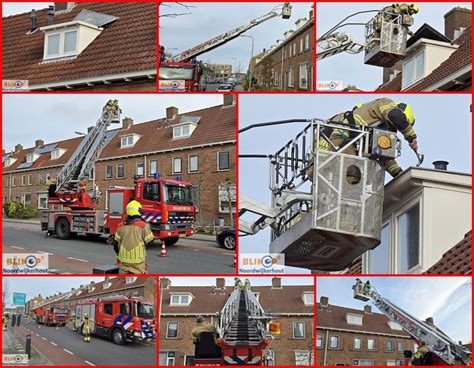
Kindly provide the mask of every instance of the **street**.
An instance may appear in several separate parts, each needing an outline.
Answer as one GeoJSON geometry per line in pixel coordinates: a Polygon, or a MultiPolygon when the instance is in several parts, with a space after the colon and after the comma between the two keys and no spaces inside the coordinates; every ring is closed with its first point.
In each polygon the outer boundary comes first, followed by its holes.
{"type": "MultiPolygon", "coordinates": [[[[212,92],[216,91],[219,86],[223,84],[218,83],[214,83],[212,84],[206,84],[203,86],[207,89],[204,90],[207,92],[212,92]]],[[[235,87],[234,91],[244,91],[243,87],[241,84],[237,84],[235,87]]]]}
{"type": "MultiPolygon", "coordinates": [[[[32,340],[32,350],[31,365],[61,365],[65,366],[90,365],[106,365],[115,366],[119,365],[150,366],[156,366],[156,342],[138,344],[130,343],[121,346],[117,345],[106,339],[93,336],[90,343],[85,343],[79,333],[73,331],[70,325],[58,328],[39,325],[34,321],[28,322],[26,318],[22,318],[22,327],[16,327],[15,353],[24,353],[25,339],[26,335],[30,333],[32,340]]],[[[12,340],[12,327],[2,332],[2,347],[3,353],[9,353],[12,340]]]]}
{"type": "MultiPolygon", "coordinates": [[[[40,230],[40,224],[3,221],[3,253],[28,253],[37,252],[49,255],[49,268],[54,273],[92,273],[92,267],[115,264],[115,254],[112,246],[106,243],[105,238],[92,241],[82,236],[69,240],[61,240],[55,237],[46,238],[45,233],[40,230]]],[[[234,257],[234,252],[221,247],[210,237],[203,239],[192,238],[180,239],[178,243],[172,246],[166,247],[167,257],[161,257],[161,242],[155,241],[152,245],[147,247],[147,255],[148,273],[173,274],[235,274],[234,257]]]]}

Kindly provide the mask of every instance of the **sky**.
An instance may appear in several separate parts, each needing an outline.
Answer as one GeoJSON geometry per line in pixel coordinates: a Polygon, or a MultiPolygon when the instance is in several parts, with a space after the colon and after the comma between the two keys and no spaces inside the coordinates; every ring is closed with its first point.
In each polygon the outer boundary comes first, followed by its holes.
{"type": "MultiPolygon", "coordinates": [[[[383,96],[411,104],[416,117],[415,129],[418,136],[419,152],[426,154],[422,167],[432,168],[432,161],[443,159],[450,162],[448,170],[471,173],[471,130],[470,95],[388,95],[383,96]],[[450,108],[433,108],[436,106],[444,106],[450,108]]],[[[254,123],[296,118],[316,118],[327,119],[339,112],[346,111],[358,103],[371,101],[375,96],[360,94],[332,95],[243,95],[239,96],[239,129],[254,123]]],[[[304,128],[306,124],[292,124],[252,129],[239,135],[239,154],[268,154],[275,153],[304,128]]],[[[269,205],[271,197],[268,187],[268,173],[269,167],[267,159],[239,159],[239,191],[269,205]]],[[[241,253],[267,253],[270,240],[270,231],[268,228],[252,236],[239,237],[239,248],[241,253]]],[[[417,157],[403,140],[402,154],[398,161],[403,169],[417,164],[417,157]]],[[[310,271],[288,267],[286,271],[307,273],[310,271]]]]}
{"type": "MultiPolygon", "coordinates": [[[[172,55],[178,54],[203,42],[240,26],[255,18],[263,15],[270,11],[276,6],[284,3],[224,3],[186,3],[194,6],[187,9],[175,3],[169,3],[170,7],[160,6],[160,32],[159,36],[160,44],[166,48],[172,55]],[[175,17],[165,17],[164,14],[174,14],[177,13],[190,13],[192,14],[175,17]]],[[[295,23],[299,18],[308,18],[312,3],[292,3],[292,14],[290,19],[286,20],[276,17],[261,24],[243,34],[254,37],[254,55],[276,43],[276,39],[283,39],[283,35],[287,30],[296,28],[295,23]]],[[[251,39],[246,37],[239,37],[216,49],[202,55],[197,59],[207,62],[225,64],[232,64],[234,69],[237,69],[240,62],[240,72],[247,72],[251,53],[251,39]]]]}
{"type": "MultiPolygon", "coordinates": [[[[471,342],[472,317],[471,298],[472,280],[466,277],[361,277],[363,282],[369,280],[379,294],[420,320],[424,320],[428,317],[433,317],[436,325],[455,341],[471,342]]],[[[365,305],[370,303],[353,299],[352,285],[356,282],[354,277],[317,277],[317,301],[319,302],[321,296],[329,297],[329,304],[362,310],[365,305]]],[[[373,310],[380,313],[374,305],[373,310]]]]}
{"type": "MultiPolygon", "coordinates": [[[[204,277],[194,276],[192,277],[169,277],[172,286],[212,286],[216,284],[216,277],[204,277]]],[[[313,277],[299,277],[282,277],[282,285],[313,285],[313,277]]],[[[251,285],[258,286],[272,286],[272,277],[247,277],[250,281],[251,285]]],[[[230,286],[234,286],[234,277],[224,277],[225,281],[225,285],[230,286]]],[[[247,278],[243,275],[244,276],[240,276],[242,283],[247,278]]]]}
{"type": "Polygon", "coordinates": [[[3,149],[9,151],[13,149],[16,144],[22,144],[25,148],[34,146],[35,140],[42,139],[46,143],[76,137],[75,132],[87,132],[87,127],[94,125],[99,117],[105,103],[110,99],[118,99],[122,112],[122,118],[127,116],[133,118],[135,123],[140,123],[164,117],[166,108],[172,106],[178,107],[180,113],[222,104],[223,100],[222,95],[217,94],[197,95],[184,95],[118,94],[112,93],[108,94],[89,94],[71,95],[65,94],[49,95],[13,94],[3,95],[3,149]]]}
{"type": "MultiPolygon", "coordinates": [[[[364,65],[364,53],[353,55],[343,53],[321,61],[317,62],[317,77],[318,81],[341,81],[345,87],[349,84],[354,85],[363,90],[373,90],[382,83],[382,76],[383,68],[369,65],[364,65]]],[[[359,11],[384,8],[388,3],[318,3],[316,13],[318,37],[323,34],[347,16],[359,11]]],[[[450,3],[424,3],[418,3],[420,9],[419,13],[415,15],[414,19],[415,23],[411,28],[414,33],[419,28],[426,22],[444,35],[444,15],[455,6],[465,7],[471,9],[471,4],[462,2],[450,3]]],[[[364,27],[360,25],[341,27],[338,31],[343,31],[359,41],[364,42],[364,27]]],[[[360,14],[348,20],[352,22],[363,23],[367,22],[372,18],[372,13],[360,14]]]]}
{"type": "Polygon", "coordinates": [[[4,17],[6,16],[23,13],[25,12],[29,12],[33,9],[42,9],[46,8],[50,5],[54,5],[54,2],[36,2],[38,3],[30,2],[17,3],[11,2],[2,3],[2,14],[4,17]]]}
{"type": "Polygon", "coordinates": [[[3,291],[8,283],[9,298],[7,300],[7,307],[12,304],[13,292],[26,293],[26,301],[41,294],[43,297],[50,296],[59,292],[67,292],[71,290],[71,288],[77,288],[81,285],[89,284],[91,281],[100,282],[104,280],[104,277],[89,277],[65,276],[61,277],[3,277],[2,280],[3,291]]]}

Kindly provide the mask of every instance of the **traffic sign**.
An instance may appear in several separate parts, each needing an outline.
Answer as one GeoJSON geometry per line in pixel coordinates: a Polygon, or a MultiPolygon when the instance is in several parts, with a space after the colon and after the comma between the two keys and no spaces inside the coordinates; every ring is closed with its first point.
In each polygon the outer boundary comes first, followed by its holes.
{"type": "Polygon", "coordinates": [[[13,305],[22,306],[24,306],[26,302],[26,293],[18,293],[14,292],[13,295],[13,305]]]}

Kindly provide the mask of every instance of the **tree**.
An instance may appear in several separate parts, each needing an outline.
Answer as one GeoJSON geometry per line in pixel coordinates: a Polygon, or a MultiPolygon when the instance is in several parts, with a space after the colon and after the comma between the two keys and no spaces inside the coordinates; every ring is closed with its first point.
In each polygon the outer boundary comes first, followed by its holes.
{"type": "Polygon", "coordinates": [[[261,88],[264,90],[271,90],[272,88],[273,81],[272,68],[273,63],[271,57],[266,57],[260,62],[261,68],[261,77],[262,81],[261,88]]]}
{"type": "Polygon", "coordinates": [[[221,208],[229,209],[230,225],[232,228],[234,225],[234,214],[236,202],[236,185],[229,179],[231,178],[226,178],[226,181],[219,186],[219,200],[221,208]]]}

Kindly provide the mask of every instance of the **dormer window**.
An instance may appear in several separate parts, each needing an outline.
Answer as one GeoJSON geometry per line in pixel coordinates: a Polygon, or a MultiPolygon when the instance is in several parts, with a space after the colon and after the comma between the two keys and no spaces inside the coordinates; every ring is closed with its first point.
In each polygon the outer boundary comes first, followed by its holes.
{"type": "Polygon", "coordinates": [[[424,50],[423,50],[403,63],[403,69],[402,73],[403,79],[403,88],[412,84],[416,82],[424,77],[425,63],[425,54],[424,50]]]}
{"type": "Polygon", "coordinates": [[[363,316],[354,314],[347,313],[349,314],[346,314],[346,320],[348,324],[358,325],[362,325],[362,322],[363,316]]]}
{"type": "Polygon", "coordinates": [[[133,147],[140,138],[142,136],[140,136],[136,134],[130,134],[121,137],[121,148],[128,148],[133,147]]]}
{"type": "Polygon", "coordinates": [[[312,292],[304,292],[302,296],[303,302],[305,305],[309,306],[314,305],[314,293],[312,292]]]}
{"type": "Polygon", "coordinates": [[[12,165],[13,165],[14,162],[18,160],[17,159],[12,157],[10,157],[4,160],[4,167],[8,167],[12,165]]]}
{"type": "Polygon", "coordinates": [[[391,321],[388,322],[389,327],[393,330],[401,330],[399,331],[403,330],[402,326],[395,322],[391,321]]]}
{"type": "Polygon", "coordinates": [[[67,150],[59,148],[58,149],[52,150],[51,153],[51,159],[53,160],[57,159],[62,156],[65,152],[67,150]]]}
{"type": "Polygon", "coordinates": [[[103,289],[107,289],[111,287],[112,283],[111,285],[111,282],[105,282],[103,285],[103,289]]]}
{"type": "Polygon", "coordinates": [[[32,153],[27,155],[26,156],[26,162],[28,163],[32,163],[36,161],[36,160],[40,155],[36,153],[32,153]]]}
{"type": "Polygon", "coordinates": [[[171,294],[170,301],[170,306],[189,306],[192,300],[192,296],[189,292],[184,294],[171,294]]]}
{"type": "Polygon", "coordinates": [[[195,124],[189,123],[185,123],[187,124],[180,124],[176,126],[173,127],[173,139],[180,138],[185,138],[190,137],[197,125],[195,124]]]}

